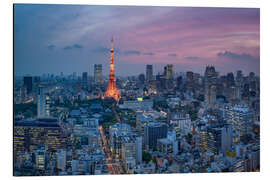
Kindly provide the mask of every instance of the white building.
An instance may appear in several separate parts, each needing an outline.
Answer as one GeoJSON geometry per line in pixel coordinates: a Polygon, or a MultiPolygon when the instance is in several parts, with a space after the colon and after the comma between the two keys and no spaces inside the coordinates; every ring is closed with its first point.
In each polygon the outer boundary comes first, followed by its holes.
{"type": "Polygon", "coordinates": [[[179,128],[180,132],[184,133],[185,134],[189,133],[191,130],[191,119],[189,115],[188,114],[178,113],[173,113],[171,116],[170,123],[174,125],[174,126],[179,128]]]}
{"type": "Polygon", "coordinates": [[[233,106],[235,107],[231,107],[225,110],[225,117],[228,123],[229,123],[232,125],[233,129],[240,132],[240,136],[243,136],[251,133],[252,131],[253,119],[253,115],[254,115],[252,111],[250,111],[248,107],[247,107],[233,106]]]}
{"type": "Polygon", "coordinates": [[[43,87],[39,87],[37,97],[37,114],[38,118],[46,117],[50,117],[50,99],[49,95],[45,93],[45,88],[43,87]]]}
{"type": "Polygon", "coordinates": [[[151,110],[153,106],[153,100],[148,99],[144,100],[140,98],[137,99],[139,100],[128,101],[124,101],[124,102],[121,106],[120,104],[120,108],[125,109],[131,109],[135,111],[144,111],[151,110]]]}

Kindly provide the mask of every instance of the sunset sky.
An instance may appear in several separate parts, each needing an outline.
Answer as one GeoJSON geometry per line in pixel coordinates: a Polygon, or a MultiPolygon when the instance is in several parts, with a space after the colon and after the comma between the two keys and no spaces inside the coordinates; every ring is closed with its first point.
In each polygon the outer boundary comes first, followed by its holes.
{"type": "Polygon", "coordinates": [[[80,73],[85,71],[93,75],[94,64],[102,64],[104,75],[108,75],[109,69],[110,41],[113,36],[116,50],[115,61],[116,76],[137,75],[145,72],[145,64],[154,64],[154,73],[162,72],[164,64],[174,64],[175,72],[182,72],[191,71],[203,73],[206,65],[214,65],[220,74],[231,72],[241,69],[246,74],[252,71],[259,75],[260,53],[260,9],[234,8],[156,7],[124,6],[53,5],[29,5],[17,4],[14,8],[14,75],[40,75],[44,73],[67,74],[74,72],[80,73]]]}

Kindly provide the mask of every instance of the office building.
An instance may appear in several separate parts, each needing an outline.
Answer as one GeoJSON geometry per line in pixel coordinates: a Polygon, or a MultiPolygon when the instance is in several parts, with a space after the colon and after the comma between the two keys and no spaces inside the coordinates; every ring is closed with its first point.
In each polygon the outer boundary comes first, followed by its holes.
{"type": "Polygon", "coordinates": [[[227,74],[227,87],[231,87],[236,85],[235,84],[234,74],[231,72],[227,74]]]}
{"type": "Polygon", "coordinates": [[[144,146],[146,150],[151,149],[153,150],[157,148],[157,140],[159,139],[166,138],[167,136],[168,127],[167,126],[165,123],[148,123],[144,128],[144,146]]]}
{"type": "Polygon", "coordinates": [[[99,83],[103,83],[103,79],[102,68],[102,64],[95,64],[94,67],[94,83],[99,84],[99,83]]]}
{"type": "Polygon", "coordinates": [[[153,65],[146,65],[146,81],[149,82],[153,80],[153,65]]]}
{"type": "Polygon", "coordinates": [[[216,154],[223,153],[224,155],[231,150],[233,138],[232,127],[230,124],[220,124],[216,125],[210,125],[208,126],[204,125],[199,128],[200,140],[200,145],[203,150],[209,152],[216,154]]]}
{"type": "Polygon", "coordinates": [[[208,127],[207,132],[208,137],[207,140],[207,151],[212,152],[216,154],[218,154],[220,150],[224,155],[225,153],[230,151],[232,144],[232,128],[230,124],[225,124],[227,125],[223,125],[215,127],[216,126],[212,127],[213,126],[208,127]]]}
{"type": "Polygon", "coordinates": [[[234,106],[229,108],[225,110],[225,116],[227,123],[229,123],[232,125],[233,129],[240,132],[240,136],[244,136],[250,134],[252,131],[253,120],[254,114],[253,112],[249,110],[249,108],[245,106],[236,105],[234,106]]]}
{"type": "Polygon", "coordinates": [[[145,82],[145,78],[144,74],[140,74],[138,77],[138,79],[140,83],[140,84],[144,84],[145,82]]]}
{"type": "Polygon", "coordinates": [[[142,137],[141,136],[137,136],[136,139],[136,162],[137,164],[141,164],[142,162],[142,137]]]}
{"type": "Polygon", "coordinates": [[[174,74],[173,71],[173,65],[171,64],[167,64],[164,68],[164,74],[166,79],[173,79],[174,74]]]}
{"type": "Polygon", "coordinates": [[[50,117],[50,98],[48,94],[46,93],[45,92],[45,88],[40,86],[38,90],[37,99],[37,117],[39,118],[50,117]]]}
{"type": "Polygon", "coordinates": [[[182,88],[183,80],[182,76],[178,76],[176,80],[177,82],[177,89],[180,90],[182,88]]]}
{"type": "Polygon", "coordinates": [[[193,82],[193,78],[194,74],[192,71],[188,71],[187,73],[186,71],[186,80],[188,83],[192,83],[193,82]]]}
{"type": "Polygon", "coordinates": [[[216,97],[217,89],[216,87],[217,73],[214,66],[207,66],[205,71],[204,78],[204,85],[205,97],[204,95],[206,105],[212,107],[216,102],[216,97]]]}
{"type": "Polygon", "coordinates": [[[31,152],[35,149],[41,144],[45,144],[46,151],[50,152],[54,152],[58,149],[65,148],[66,146],[66,137],[61,128],[59,125],[58,120],[55,118],[39,118],[37,119],[25,121],[15,121],[14,124],[14,154],[16,155],[17,152],[22,152],[26,151],[31,152]]]}
{"type": "Polygon", "coordinates": [[[88,77],[87,72],[83,72],[82,77],[82,86],[85,90],[87,88],[88,82],[88,77]]]}
{"type": "Polygon", "coordinates": [[[33,83],[32,78],[32,76],[25,76],[23,79],[23,84],[25,88],[26,86],[27,94],[28,94],[32,92],[32,87],[33,89],[32,85],[33,87],[32,81],[33,83]]]}

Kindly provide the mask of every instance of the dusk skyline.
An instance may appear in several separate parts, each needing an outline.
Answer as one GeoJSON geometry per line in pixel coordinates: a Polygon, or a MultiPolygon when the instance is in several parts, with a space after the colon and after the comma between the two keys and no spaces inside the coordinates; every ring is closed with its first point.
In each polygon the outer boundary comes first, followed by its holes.
{"type": "Polygon", "coordinates": [[[68,74],[86,71],[92,74],[94,64],[102,64],[104,68],[104,74],[108,74],[109,69],[110,45],[111,36],[114,38],[115,50],[115,66],[116,76],[135,75],[145,72],[145,64],[154,64],[154,73],[162,72],[164,64],[174,64],[175,72],[193,71],[203,73],[207,65],[214,65],[219,73],[236,72],[239,68],[246,74],[252,71],[259,75],[260,53],[260,10],[256,8],[228,8],[162,7],[124,6],[91,6],[69,5],[29,5],[17,4],[14,8],[14,75],[23,75],[27,74],[38,75],[45,73],[61,73],[68,74]]]}

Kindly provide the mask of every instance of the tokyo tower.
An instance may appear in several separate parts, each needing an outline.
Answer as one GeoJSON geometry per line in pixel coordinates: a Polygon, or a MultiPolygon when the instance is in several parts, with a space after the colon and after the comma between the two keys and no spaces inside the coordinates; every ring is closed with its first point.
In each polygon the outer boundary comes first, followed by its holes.
{"type": "Polygon", "coordinates": [[[115,76],[114,67],[114,62],[113,53],[114,55],[113,39],[111,41],[110,59],[110,67],[109,80],[107,89],[104,95],[104,97],[111,97],[115,99],[115,100],[119,100],[120,98],[120,94],[116,86],[115,76]]]}

